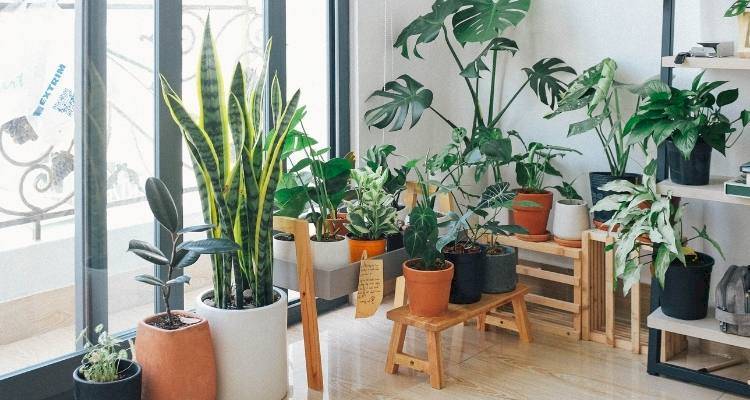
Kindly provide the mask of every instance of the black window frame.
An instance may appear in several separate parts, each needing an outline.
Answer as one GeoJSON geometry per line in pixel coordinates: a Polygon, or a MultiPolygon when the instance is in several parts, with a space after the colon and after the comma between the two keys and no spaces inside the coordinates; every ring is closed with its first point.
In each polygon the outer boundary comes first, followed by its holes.
{"type": "MultiPolygon", "coordinates": [[[[107,2],[76,0],[76,91],[85,94],[76,111],[76,154],[85,156],[76,158],[76,283],[76,329],[101,324],[107,326],[107,310],[106,195],[100,191],[107,176],[97,171],[96,165],[106,165],[106,142],[86,122],[95,119],[106,122],[106,109],[96,106],[106,94],[106,32],[107,2]],[[100,82],[104,77],[104,85],[96,88],[94,75],[100,82]]],[[[332,156],[341,156],[350,151],[349,90],[349,0],[327,0],[329,98],[329,137],[332,156]]],[[[34,400],[71,399],[73,387],[72,373],[79,364],[83,353],[79,351],[0,376],[0,392],[5,400],[34,400]]],[[[154,82],[159,83],[159,74],[163,75],[179,93],[182,79],[182,0],[154,0],[154,82]]],[[[180,208],[182,203],[182,168],[181,135],[162,102],[159,87],[156,83],[154,96],[155,174],[167,184],[180,208]]],[[[276,44],[272,51],[269,68],[278,71],[282,92],[286,93],[286,46],[278,44],[286,42],[286,0],[264,0],[264,29],[266,38],[273,37],[276,44]]],[[[330,301],[318,300],[318,313],[339,307],[347,301],[347,296],[330,301]]],[[[159,247],[169,246],[167,235],[154,222],[154,238],[159,247]]],[[[300,321],[299,301],[289,303],[289,324],[300,321]]],[[[171,300],[174,308],[183,308],[184,294],[181,288],[173,291],[171,300]]],[[[164,305],[159,295],[154,291],[154,312],[164,311],[164,305]]],[[[122,339],[135,339],[135,327],[118,335],[122,339]]],[[[156,275],[163,277],[166,273],[163,269],[155,268],[156,275]]]]}

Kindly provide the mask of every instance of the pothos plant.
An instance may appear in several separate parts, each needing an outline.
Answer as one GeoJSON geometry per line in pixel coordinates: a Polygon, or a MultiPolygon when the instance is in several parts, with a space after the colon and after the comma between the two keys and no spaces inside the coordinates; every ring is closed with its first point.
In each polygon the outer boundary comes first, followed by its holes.
{"type": "Polygon", "coordinates": [[[364,240],[378,240],[383,239],[388,235],[398,233],[396,220],[398,211],[392,206],[394,196],[385,192],[384,186],[388,178],[388,171],[380,167],[373,171],[367,167],[363,168],[352,170],[352,185],[357,197],[351,201],[344,201],[347,211],[347,228],[355,239],[364,240]]]}
{"type": "MultiPolygon", "coordinates": [[[[406,26],[398,36],[393,46],[401,49],[401,55],[408,59],[411,54],[422,59],[419,49],[420,45],[431,43],[440,38],[448,49],[456,66],[458,75],[465,84],[473,105],[472,130],[464,139],[467,151],[479,148],[487,154],[497,156],[510,152],[510,141],[498,128],[502,118],[521,93],[529,87],[542,103],[553,108],[567,86],[558,76],[566,74],[575,74],[575,70],[558,58],[544,58],[531,67],[522,69],[527,78],[505,105],[501,105],[496,89],[501,54],[506,53],[512,56],[519,50],[516,42],[502,36],[506,29],[517,26],[525,17],[531,5],[531,0],[435,0],[431,11],[419,17],[406,26]],[[466,49],[477,47],[466,45],[479,44],[479,50],[466,61],[462,61],[454,42],[466,49]],[[481,93],[482,86],[480,82],[487,73],[490,79],[488,93],[481,93]],[[413,46],[409,43],[415,38],[413,46]]],[[[394,131],[402,130],[410,114],[409,128],[414,127],[421,119],[426,110],[430,110],[451,129],[457,129],[458,125],[433,106],[433,91],[408,75],[401,75],[395,80],[385,83],[382,89],[373,92],[370,98],[381,98],[386,102],[365,112],[367,126],[394,131]]],[[[497,175],[500,169],[492,169],[497,175]]]]}
{"type": "MultiPolygon", "coordinates": [[[[622,177],[626,171],[633,143],[626,143],[624,128],[629,116],[624,115],[621,108],[623,95],[632,95],[632,86],[621,83],[616,80],[617,65],[615,61],[609,58],[605,58],[601,62],[585,71],[572,82],[559,100],[557,109],[544,117],[550,119],[558,115],[584,109],[588,119],[570,125],[566,136],[570,137],[594,131],[606,156],[611,176],[622,177]]],[[[636,102],[636,108],[640,105],[641,97],[637,95],[636,102]]]]}
{"type": "MultiPolygon", "coordinates": [[[[95,332],[98,336],[95,344],[88,340],[85,330],[81,332],[78,338],[79,341],[84,341],[84,349],[85,353],[82,357],[80,371],[85,379],[90,382],[105,383],[113,382],[120,379],[125,371],[121,369],[120,362],[124,360],[129,360],[128,348],[122,348],[120,342],[103,329],[103,325],[96,325],[95,332]]],[[[131,350],[133,346],[132,341],[127,341],[131,350]]]]}
{"type": "Polygon", "coordinates": [[[603,186],[602,190],[615,193],[603,199],[594,206],[592,211],[615,211],[613,217],[605,223],[610,227],[610,233],[615,235],[615,242],[605,247],[609,251],[615,250],[615,280],[622,277],[624,293],[628,293],[631,287],[639,282],[641,268],[652,266],[652,273],[663,287],[667,269],[676,259],[688,267],[698,256],[693,248],[688,247],[688,242],[699,238],[704,239],[709,243],[724,257],[719,244],[710,237],[705,226],[700,230],[694,227],[695,235],[690,238],[683,237],[682,219],[684,206],[674,201],[670,192],[665,197],[656,192],[656,162],[652,159],[644,170],[644,179],[642,184],[636,184],[623,180],[612,181],[603,186]],[[652,250],[652,254],[641,256],[641,250],[647,247],[652,250]],[[616,225],[619,229],[614,231],[616,225]]]}
{"type": "Polygon", "coordinates": [[[517,138],[523,147],[524,151],[513,156],[512,160],[515,164],[516,179],[523,193],[537,194],[544,193],[547,189],[552,188],[561,191],[562,195],[580,197],[575,191],[572,185],[552,186],[545,186],[545,180],[548,175],[562,178],[562,173],[552,165],[552,160],[564,157],[571,153],[582,155],[580,151],[570,148],[551,145],[547,145],[537,142],[526,143],[516,131],[510,131],[509,135],[517,138]]]}

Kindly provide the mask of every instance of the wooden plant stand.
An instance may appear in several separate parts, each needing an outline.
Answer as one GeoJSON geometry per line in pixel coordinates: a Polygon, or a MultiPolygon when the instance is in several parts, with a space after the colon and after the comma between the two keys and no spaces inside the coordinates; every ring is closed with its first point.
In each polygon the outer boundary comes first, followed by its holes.
{"type": "Polygon", "coordinates": [[[403,366],[426,373],[430,376],[431,387],[438,389],[442,388],[443,363],[441,343],[441,332],[449,328],[475,318],[483,318],[488,312],[506,304],[512,304],[515,316],[513,324],[503,325],[504,328],[517,331],[521,340],[525,342],[532,341],[524,296],[530,291],[524,284],[519,284],[515,291],[502,294],[484,294],[479,302],[473,304],[463,305],[450,304],[448,310],[444,315],[437,317],[421,317],[413,315],[409,312],[408,306],[403,306],[390,310],[386,317],[394,322],[386,363],[386,373],[397,374],[399,366],[403,366]],[[427,350],[428,356],[426,360],[404,353],[403,349],[407,327],[409,326],[427,331],[427,350]]]}

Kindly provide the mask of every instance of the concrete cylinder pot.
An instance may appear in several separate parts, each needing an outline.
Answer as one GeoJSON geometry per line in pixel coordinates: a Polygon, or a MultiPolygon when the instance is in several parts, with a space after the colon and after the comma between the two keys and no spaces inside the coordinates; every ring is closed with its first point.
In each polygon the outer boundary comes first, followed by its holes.
{"type": "MultiPolygon", "coordinates": [[[[314,235],[310,242],[311,247],[313,267],[336,267],[350,264],[350,257],[348,239],[342,236],[337,236],[338,241],[320,242],[314,241],[314,235]]],[[[296,263],[296,249],[294,240],[288,240],[284,234],[276,234],[273,239],[273,249],[274,259],[292,263],[296,263]]]]}
{"type": "Polygon", "coordinates": [[[589,209],[587,203],[581,200],[567,199],[556,201],[554,212],[553,227],[553,233],[555,241],[564,246],[571,247],[581,247],[582,233],[590,228],[589,209]]]}
{"type": "MultiPolygon", "coordinates": [[[[279,400],[285,398],[288,391],[287,332],[287,295],[275,288],[278,298],[273,304],[263,307],[238,310],[225,310],[205,305],[204,300],[213,297],[213,289],[202,293],[197,300],[196,312],[210,322],[216,360],[217,382],[217,400],[251,399],[264,400],[279,400]]],[[[202,398],[193,396],[184,398],[202,398]]]]}
{"type": "Polygon", "coordinates": [[[190,398],[198,398],[210,400],[216,399],[216,369],[212,339],[208,321],[195,314],[184,311],[172,311],[175,318],[188,318],[198,320],[199,322],[172,330],[166,330],[149,324],[163,314],[155,315],[140,321],[137,328],[135,348],[137,360],[142,365],[142,394],[144,399],[155,400],[176,400],[190,398]]]}
{"type": "Polygon", "coordinates": [[[515,248],[504,246],[492,246],[485,249],[486,258],[484,264],[484,279],[482,292],[494,294],[511,292],[515,289],[518,282],[517,266],[518,262],[518,254],[515,248]]]}

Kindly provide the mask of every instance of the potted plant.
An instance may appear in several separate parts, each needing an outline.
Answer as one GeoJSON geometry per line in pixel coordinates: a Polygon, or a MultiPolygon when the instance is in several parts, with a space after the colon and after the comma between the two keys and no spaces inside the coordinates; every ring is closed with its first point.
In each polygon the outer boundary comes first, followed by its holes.
{"type": "MultiPolygon", "coordinates": [[[[354,165],[352,154],[342,158],[333,158],[326,161],[321,157],[329,150],[316,150],[312,147],[317,142],[308,136],[304,130],[294,133],[291,140],[299,143],[298,147],[305,155],[283,175],[275,194],[276,215],[307,219],[314,225],[315,234],[311,236],[311,246],[313,266],[324,267],[344,266],[350,263],[348,240],[346,236],[346,216],[338,211],[349,192],[348,187],[351,171],[354,165]]],[[[296,263],[296,254],[293,234],[276,234],[274,238],[274,252],[277,259],[296,263]]]]}
{"type": "Polygon", "coordinates": [[[736,55],[741,58],[750,58],[750,14],[747,10],[750,6],[750,0],[736,0],[726,11],[724,17],[738,17],[739,34],[738,34],[736,55]]]}
{"type": "MultiPolygon", "coordinates": [[[[401,49],[401,55],[408,59],[412,55],[422,59],[418,46],[432,43],[439,39],[450,53],[455,64],[458,77],[465,83],[473,108],[473,116],[470,134],[463,137],[468,151],[479,149],[487,156],[509,156],[512,151],[509,138],[503,136],[499,128],[501,120],[510,107],[524,90],[531,89],[542,103],[553,108],[567,86],[557,76],[576,73],[559,58],[545,58],[522,70],[526,77],[506,105],[502,103],[496,80],[502,76],[503,54],[514,56],[519,49],[516,42],[502,36],[508,28],[517,26],[525,17],[531,5],[529,0],[511,2],[507,1],[437,0],[433,3],[431,11],[414,19],[398,35],[393,46],[401,49]],[[462,49],[476,49],[472,44],[482,45],[476,53],[463,60],[459,52],[462,49]],[[489,87],[489,94],[480,95],[481,87],[489,87]],[[482,78],[489,78],[490,82],[481,84],[482,78]]],[[[404,129],[409,113],[409,130],[419,122],[425,111],[429,110],[452,130],[460,127],[433,105],[433,92],[405,73],[372,93],[369,99],[381,99],[385,102],[365,112],[365,122],[370,127],[398,131],[404,129]]],[[[479,177],[488,170],[479,165],[476,173],[479,177]]]]}
{"type": "Polygon", "coordinates": [[[739,94],[737,89],[726,90],[716,94],[711,93],[726,83],[726,81],[702,82],[703,72],[694,79],[690,90],[671,88],[660,82],[653,82],[649,87],[646,100],[640,105],[637,112],[628,122],[624,130],[627,143],[639,143],[645,148],[651,139],[657,146],[666,144],[670,178],[674,183],[686,185],[708,185],[710,178],[711,154],[714,148],[722,154],[736,143],[750,121],[750,111],[742,111],[739,117],[732,120],[723,114],[722,108],[737,101],[739,94]],[[743,128],[739,131],[732,126],[739,122],[743,128]]]}
{"type": "Polygon", "coordinates": [[[363,160],[368,168],[374,170],[380,167],[387,171],[387,178],[384,187],[385,192],[393,196],[393,207],[398,211],[397,222],[397,232],[386,235],[387,245],[387,251],[392,251],[403,248],[403,229],[405,225],[401,212],[405,209],[405,206],[399,202],[400,195],[406,188],[406,180],[410,170],[406,165],[396,168],[390,168],[388,158],[395,154],[396,147],[390,144],[372,146],[367,150],[363,160]]]}
{"type": "MultiPolygon", "coordinates": [[[[594,131],[603,149],[610,169],[605,172],[590,172],[589,176],[593,205],[609,194],[598,189],[609,182],[616,180],[626,180],[636,183],[641,179],[641,175],[626,172],[633,144],[625,141],[624,127],[627,121],[626,115],[621,108],[622,98],[630,93],[636,94],[636,109],[641,100],[638,89],[615,80],[618,66],[614,60],[605,57],[601,62],[585,71],[572,82],[560,99],[556,110],[544,117],[550,119],[558,115],[585,109],[587,119],[570,125],[566,136],[570,137],[594,131]]],[[[612,213],[599,211],[594,214],[594,223],[598,226],[612,217],[612,213]]]]}
{"type": "Polygon", "coordinates": [[[225,96],[210,26],[207,20],[197,76],[200,111],[200,119],[193,119],[176,93],[162,80],[164,99],[183,135],[193,161],[205,221],[214,227],[208,232],[212,238],[222,238],[236,242],[241,248],[236,252],[212,256],[213,270],[213,288],[200,294],[196,302],[197,313],[209,321],[217,367],[217,399],[224,400],[245,398],[262,399],[281,399],[288,391],[287,340],[287,298],[285,293],[273,287],[273,243],[272,238],[274,197],[280,176],[283,161],[299,147],[299,142],[289,139],[290,133],[296,130],[304,116],[304,107],[298,107],[301,94],[297,91],[284,103],[278,78],[273,77],[270,90],[266,91],[267,68],[270,41],[255,84],[248,90],[241,62],[236,65],[228,92],[225,96]],[[266,108],[266,93],[270,101],[270,107],[266,108]]]}
{"type": "Polygon", "coordinates": [[[141,387],[142,371],[141,367],[137,362],[130,360],[127,349],[122,349],[119,342],[105,331],[102,325],[98,325],[94,330],[98,335],[97,343],[93,344],[87,340],[83,330],[78,340],[85,340],[84,347],[85,351],[81,364],[73,373],[74,383],[75,400],[99,400],[103,399],[120,400],[141,400],[141,387]]]}
{"type": "Polygon", "coordinates": [[[528,144],[514,131],[508,133],[517,138],[523,146],[525,152],[512,156],[515,163],[516,180],[520,187],[517,191],[512,208],[514,223],[528,230],[528,235],[518,235],[521,239],[531,241],[545,241],[549,239],[547,228],[549,216],[553,203],[553,193],[546,189],[553,187],[543,185],[547,175],[562,177],[562,174],[550,163],[554,159],[571,153],[582,154],[578,151],[573,149],[534,142],[528,144]]]}
{"type": "Polygon", "coordinates": [[[617,192],[603,200],[593,208],[616,212],[607,224],[611,227],[619,226],[613,245],[608,245],[607,250],[611,251],[615,246],[615,278],[623,278],[623,290],[626,295],[632,286],[640,282],[640,269],[649,265],[656,284],[661,287],[660,303],[664,314],[676,318],[690,320],[706,318],[707,312],[711,271],[714,264],[713,258],[706,254],[697,252],[687,245],[691,241],[700,238],[705,239],[723,256],[720,246],[709,236],[705,227],[700,230],[694,228],[696,235],[690,238],[683,237],[682,223],[683,207],[671,195],[661,196],[656,191],[656,163],[652,159],[644,170],[644,184],[635,184],[625,181],[614,181],[604,186],[603,190],[617,192]],[[652,260],[644,259],[640,252],[646,247],[652,250],[652,260]],[[641,207],[642,202],[649,202],[651,207],[641,207]]]}
{"type": "MultiPolygon", "coordinates": [[[[445,259],[438,245],[438,228],[437,215],[434,209],[434,196],[429,189],[429,185],[420,171],[415,169],[418,175],[421,195],[409,215],[409,223],[404,233],[404,243],[409,259],[403,263],[402,267],[409,303],[410,312],[415,315],[426,317],[433,317],[441,315],[447,311],[454,269],[453,264],[445,259]]],[[[410,162],[411,167],[415,166],[417,162],[410,162]]]]}
{"type": "Polygon", "coordinates": [[[571,183],[563,182],[562,184],[554,187],[564,198],[555,202],[554,211],[553,227],[552,232],[555,241],[562,246],[580,248],[582,245],[582,233],[590,228],[589,210],[587,204],[576,191],[571,183]]]}
{"type": "Polygon", "coordinates": [[[394,200],[392,195],[385,193],[384,186],[388,176],[388,172],[380,167],[373,171],[367,167],[360,169],[352,170],[352,182],[357,199],[350,201],[344,201],[347,211],[347,218],[348,222],[346,226],[350,233],[349,248],[351,263],[359,261],[366,250],[368,257],[372,257],[384,254],[386,250],[386,235],[398,233],[396,222],[397,212],[393,205],[394,200]]]}
{"type": "Polygon", "coordinates": [[[155,218],[171,236],[171,249],[168,256],[155,246],[139,240],[130,240],[128,251],[147,261],[166,268],[167,273],[164,280],[149,274],[135,276],[136,280],[155,287],[161,295],[166,309],[164,313],[156,314],[139,321],[137,328],[136,352],[143,369],[143,397],[156,400],[195,396],[207,399],[214,399],[216,395],[216,371],[212,341],[207,320],[193,313],[171,310],[170,295],[173,286],[189,284],[190,276],[177,273],[194,264],[202,254],[217,254],[237,251],[239,247],[233,241],[222,238],[209,238],[197,241],[181,241],[184,234],[190,232],[204,232],[212,229],[213,225],[200,225],[181,229],[177,209],[170,193],[164,183],[156,178],[149,178],[145,185],[147,201],[155,218]],[[186,347],[193,350],[185,352],[186,347]]]}

